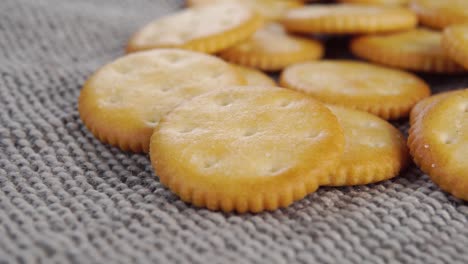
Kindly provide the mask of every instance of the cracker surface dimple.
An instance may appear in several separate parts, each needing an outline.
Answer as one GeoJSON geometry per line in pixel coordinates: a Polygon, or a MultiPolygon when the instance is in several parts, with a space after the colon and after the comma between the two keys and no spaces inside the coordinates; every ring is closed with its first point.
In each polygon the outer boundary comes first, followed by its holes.
{"type": "Polygon", "coordinates": [[[386,121],[379,118],[366,112],[335,106],[329,105],[330,110],[334,113],[343,129],[345,137],[345,145],[344,152],[339,164],[336,169],[331,175],[327,185],[334,186],[342,186],[366,184],[374,183],[395,177],[408,164],[408,152],[406,146],[406,142],[401,132],[386,121]]]}
{"type": "Polygon", "coordinates": [[[281,86],[300,91],[308,94],[318,99],[327,103],[345,106],[369,112],[380,116],[385,119],[394,119],[407,116],[411,108],[420,100],[430,95],[430,89],[425,82],[413,75],[409,73],[361,62],[351,61],[326,61],[311,62],[293,65],[285,69],[281,75],[280,80],[281,86]]]}
{"type": "Polygon", "coordinates": [[[468,21],[467,24],[461,25],[456,25],[448,27],[444,30],[442,40],[442,46],[446,54],[452,59],[457,62],[461,65],[466,69],[468,69],[468,21]]]}
{"type": "Polygon", "coordinates": [[[88,79],[81,92],[79,102],[79,108],[80,116],[87,127],[102,141],[119,147],[124,150],[141,151],[147,152],[149,147],[149,140],[153,129],[159,122],[162,117],[180,103],[202,93],[228,85],[234,85],[243,84],[244,80],[230,65],[215,57],[199,53],[181,50],[160,49],[152,51],[139,52],[122,57],[100,69],[88,79]]]}
{"type": "Polygon", "coordinates": [[[214,210],[245,212],[256,212],[284,207],[316,190],[319,183],[327,177],[337,163],[344,147],[344,136],[336,118],[326,107],[319,102],[290,90],[273,87],[255,87],[244,86],[227,88],[202,95],[181,105],[165,117],[155,130],[151,140],[150,158],[161,181],[185,201],[214,210]]]}
{"type": "Polygon", "coordinates": [[[289,31],[304,33],[346,34],[354,34],[375,33],[388,32],[402,30],[407,30],[415,27],[417,23],[417,18],[412,12],[404,8],[393,6],[365,5],[364,4],[335,4],[331,5],[313,5],[292,9],[287,12],[283,18],[282,22],[289,31]]]}
{"type": "Polygon", "coordinates": [[[468,23],[468,1],[464,0],[414,0],[410,2],[410,7],[418,16],[419,20],[421,24],[438,29],[442,29],[448,26],[456,24],[468,23]]]}
{"type": "Polygon", "coordinates": [[[192,50],[207,53],[215,53],[249,37],[262,25],[261,20],[259,16],[247,7],[243,5],[235,3],[222,3],[218,4],[193,8],[189,8],[156,20],[145,26],[132,37],[127,46],[127,51],[130,52],[158,48],[179,48],[192,50]]]}
{"type": "Polygon", "coordinates": [[[425,172],[430,176],[433,181],[446,191],[461,199],[468,200],[468,163],[465,161],[468,156],[468,89],[464,89],[450,94],[434,104],[415,120],[411,127],[408,142],[409,147],[415,161],[421,168],[425,172]]]}
{"type": "Polygon", "coordinates": [[[351,49],[354,55],[370,61],[398,68],[417,71],[436,73],[457,73],[465,71],[464,69],[449,58],[444,52],[441,46],[441,40],[442,36],[440,32],[433,31],[425,29],[414,30],[384,35],[374,35],[358,37],[353,40],[351,44],[351,49]]]}
{"type": "Polygon", "coordinates": [[[251,37],[245,41],[227,49],[219,54],[223,58],[234,63],[270,71],[275,71],[280,70],[289,65],[300,62],[319,59],[323,56],[324,50],[322,44],[315,40],[291,36],[287,34],[282,26],[276,23],[270,23],[259,30],[251,37]]]}
{"type": "Polygon", "coordinates": [[[276,86],[276,82],[270,77],[264,73],[256,69],[251,68],[237,65],[231,65],[242,75],[246,82],[246,85],[253,86],[276,86]]]}

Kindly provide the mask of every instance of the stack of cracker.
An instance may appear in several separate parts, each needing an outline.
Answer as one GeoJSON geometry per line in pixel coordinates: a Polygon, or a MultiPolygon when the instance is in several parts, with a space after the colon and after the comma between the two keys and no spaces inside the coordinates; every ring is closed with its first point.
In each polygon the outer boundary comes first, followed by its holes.
{"type": "Polygon", "coordinates": [[[409,155],[403,134],[386,120],[405,119],[411,112],[410,148],[417,164],[446,190],[463,199],[468,199],[468,185],[464,181],[468,168],[460,164],[467,156],[467,90],[435,98],[424,81],[408,70],[435,73],[463,73],[468,65],[468,27],[457,23],[468,22],[468,1],[419,0],[409,3],[403,0],[349,0],[327,5],[318,3],[308,4],[301,0],[288,1],[276,0],[190,0],[186,9],[151,22],[133,35],[127,45],[127,54],[96,71],[85,84],[79,97],[79,110],[82,121],[99,140],[127,151],[148,153],[159,180],[183,200],[196,206],[228,212],[259,212],[287,206],[324,186],[344,186],[374,183],[396,177],[408,164],[409,155]],[[319,40],[336,35],[360,35],[351,40],[351,50],[356,56],[380,65],[352,60],[323,60],[326,45],[319,40]],[[418,21],[426,26],[444,29],[444,33],[417,27],[418,21]],[[281,70],[279,85],[269,76],[281,70]],[[444,8],[454,5],[459,8],[444,8]]]}

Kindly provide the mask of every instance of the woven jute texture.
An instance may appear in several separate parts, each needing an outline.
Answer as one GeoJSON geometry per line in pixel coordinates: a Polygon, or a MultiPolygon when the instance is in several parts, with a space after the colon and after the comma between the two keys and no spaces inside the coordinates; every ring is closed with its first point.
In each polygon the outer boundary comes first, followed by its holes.
{"type": "MultiPolygon", "coordinates": [[[[194,208],[185,204],[160,184],[145,155],[127,153],[100,143],[84,127],[77,114],[77,100],[81,86],[88,76],[100,66],[122,55],[126,41],[136,29],[152,19],[182,7],[180,1],[144,0],[0,0],[0,263],[468,263],[468,204],[454,198],[443,192],[414,166],[393,180],[369,186],[338,188],[324,188],[285,209],[254,215],[225,214],[194,208]]],[[[468,77],[425,77],[437,91],[468,86],[468,77]]],[[[329,43],[331,57],[341,55],[332,50],[338,43],[329,43]]],[[[398,124],[405,131],[407,124],[402,122],[398,124]]]]}

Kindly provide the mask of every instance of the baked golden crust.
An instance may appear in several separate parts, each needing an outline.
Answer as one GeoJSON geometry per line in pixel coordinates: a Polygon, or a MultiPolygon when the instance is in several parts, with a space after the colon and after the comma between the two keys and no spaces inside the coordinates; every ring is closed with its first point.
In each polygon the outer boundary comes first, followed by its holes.
{"type": "Polygon", "coordinates": [[[460,92],[460,90],[454,90],[452,91],[444,92],[430,96],[430,97],[425,98],[417,103],[412,109],[410,113],[410,118],[409,120],[411,125],[423,115],[435,104],[436,104],[447,97],[452,95],[452,94],[460,92]]]}
{"type": "Polygon", "coordinates": [[[351,51],[358,57],[377,63],[393,67],[410,70],[434,73],[458,73],[466,71],[446,55],[441,46],[441,40],[442,36],[440,32],[433,31],[425,29],[417,29],[409,31],[383,35],[373,35],[358,37],[352,40],[351,45],[351,51]]]}
{"type": "Polygon", "coordinates": [[[172,49],[160,49],[156,50],[134,53],[118,59],[101,68],[88,79],[81,92],[78,106],[81,119],[91,132],[100,140],[123,149],[138,152],[148,152],[149,142],[153,129],[158,123],[161,117],[183,101],[205,92],[219,88],[223,85],[229,85],[244,84],[244,78],[228,64],[218,58],[204,54],[189,51],[172,49]]]}
{"type": "Polygon", "coordinates": [[[408,143],[409,148],[415,162],[422,170],[430,176],[432,180],[444,190],[461,199],[468,200],[468,163],[465,161],[468,156],[468,88],[454,93],[452,93],[436,103],[431,105],[424,113],[416,118],[410,129],[408,143]]]}
{"type": "Polygon", "coordinates": [[[167,186],[185,201],[200,207],[206,207],[212,210],[247,212],[257,212],[284,207],[316,190],[321,182],[325,180],[336,165],[343,151],[344,141],[343,132],[334,115],[320,102],[290,90],[273,87],[255,87],[243,86],[227,88],[202,95],[181,105],[164,118],[155,130],[151,140],[150,158],[157,174],[163,184],[167,186]]]}
{"type": "Polygon", "coordinates": [[[381,119],[374,115],[365,112],[342,107],[327,105],[335,115],[343,129],[345,137],[345,145],[344,152],[336,169],[330,176],[330,179],[327,185],[332,186],[343,186],[368,184],[390,179],[398,175],[399,172],[407,166],[409,156],[406,144],[406,140],[401,132],[386,121],[381,119]]]}
{"type": "Polygon", "coordinates": [[[218,52],[246,39],[254,33],[262,25],[263,21],[261,17],[248,8],[243,5],[234,3],[222,3],[218,4],[187,9],[177,13],[156,20],[150,23],[134,34],[127,45],[127,52],[131,52],[159,48],[179,48],[212,54],[218,52]]]}
{"type": "Polygon", "coordinates": [[[461,65],[468,70],[468,22],[467,24],[450,26],[445,29],[443,33],[442,40],[442,47],[447,55],[453,60],[461,65]]]}
{"type": "Polygon", "coordinates": [[[282,69],[289,65],[296,63],[305,61],[316,60],[322,57],[324,52],[324,48],[320,42],[310,39],[295,37],[287,34],[281,25],[274,23],[270,23],[258,31],[250,38],[220,53],[221,57],[231,62],[242,65],[256,68],[267,71],[277,71],[282,69]]]}
{"type": "Polygon", "coordinates": [[[311,62],[293,65],[285,69],[281,75],[280,80],[281,86],[303,92],[312,96],[326,103],[339,105],[366,111],[379,116],[385,119],[394,119],[407,116],[412,107],[420,100],[430,95],[430,90],[426,83],[416,76],[406,72],[357,61],[322,60],[324,61],[311,62]]]}
{"type": "Polygon", "coordinates": [[[464,0],[412,0],[410,3],[410,7],[418,16],[420,23],[423,25],[438,29],[443,29],[448,26],[456,24],[468,23],[468,1],[464,0]]]}
{"type": "Polygon", "coordinates": [[[409,10],[401,7],[357,4],[335,4],[331,5],[313,5],[288,10],[281,21],[288,31],[304,33],[344,34],[355,34],[378,33],[412,29],[417,25],[417,18],[415,14],[409,10]]]}

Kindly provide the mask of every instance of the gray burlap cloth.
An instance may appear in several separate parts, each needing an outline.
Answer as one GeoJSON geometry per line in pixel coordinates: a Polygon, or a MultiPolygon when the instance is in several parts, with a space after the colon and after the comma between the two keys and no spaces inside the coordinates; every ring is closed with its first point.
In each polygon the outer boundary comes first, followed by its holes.
{"type": "MultiPolygon", "coordinates": [[[[185,204],[159,183],[145,155],[127,153],[100,143],[83,126],[77,112],[77,100],[81,86],[88,75],[100,66],[120,56],[127,39],[138,27],[156,17],[181,7],[182,2],[165,0],[0,0],[0,263],[318,263],[468,263],[468,205],[443,192],[414,166],[395,179],[374,185],[342,188],[324,188],[285,209],[254,215],[225,214],[194,208],[185,204]]],[[[468,85],[468,77],[427,77],[436,91],[468,85]]],[[[407,123],[401,123],[400,128],[405,129],[407,123]]]]}

